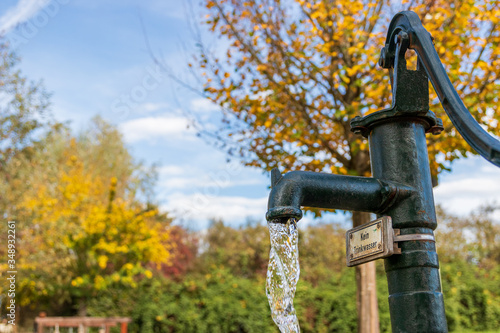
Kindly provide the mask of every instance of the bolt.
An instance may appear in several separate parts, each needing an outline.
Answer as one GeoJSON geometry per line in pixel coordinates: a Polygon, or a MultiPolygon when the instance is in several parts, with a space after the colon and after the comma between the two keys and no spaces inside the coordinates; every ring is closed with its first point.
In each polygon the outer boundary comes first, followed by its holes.
{"type": "Polygon", "coordinates": [[[350,254],[350,258],[352,259],[353,258],[353,254],[350,254]]]}
{"type": "Polygon", "coordinates": [[[395,43],[397,44],[403,41],[404,40],[408,40],[409,36],[408,35],[405,31],[401,31],[397,34],[399,35],[396,35],[395,39],[395,43]]]}
{"type": "Polygon", "coordinates": [[[353,239],[353,234],[351,232],[350,236],[350,239],[353,239]]]}
{"type": "Polygon", "coordinates": [[[382,248],[382,244],[379,244],[378,247],[378,249],[381,249],[382,248]]]}
{"type": "Polygon", "coordinates": [[[430,132],[434,135],[437,135],[441,133],[444,129],[443,127],[438,126],[434,126],[430,128],[430,132]]]}
{"type": "Polygon", "coordinates": [[[380,229],[381,228],[381,224],[379,222],[377,225],[377,229],[380,229]]]}

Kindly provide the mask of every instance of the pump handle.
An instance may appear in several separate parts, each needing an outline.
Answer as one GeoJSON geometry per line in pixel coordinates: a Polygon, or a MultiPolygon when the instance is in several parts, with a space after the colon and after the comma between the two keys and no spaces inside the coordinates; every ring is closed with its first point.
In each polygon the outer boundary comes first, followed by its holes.
{"type": "MultiPolygon", "coordinates": [[[[395,60],[398,55],[397,51],[398,35],[407,35],[409,39],[408,48],[415,50],[434,88],[445,111],[458,131],[470,146],[478,153],[487,160],[500,168],[500,142],[482,128],[462,102],[457,92],[452,84],[434,47],[431,35],[428,32],[423,26],[421,21],[417,14],[411,11],[404,11],[395,15],[390,24],[388,32],[385,46],[382,50],[380,65],[385,68],[389,69],[394,68],[395,60]]],[[[405,52],[406,48],[400,51],[405,52]]]]}

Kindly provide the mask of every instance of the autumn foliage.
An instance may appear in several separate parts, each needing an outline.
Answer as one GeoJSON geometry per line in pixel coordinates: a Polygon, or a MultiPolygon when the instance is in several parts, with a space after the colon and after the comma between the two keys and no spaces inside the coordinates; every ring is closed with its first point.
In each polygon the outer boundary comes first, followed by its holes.
{"type": "MultiPolygon", "coordinates": [[[[143,266],[148,263],[163,264],[169,261],[168,240],[168,231],[165,225],[154,219],[159,213],[157,209],[145,210],[126,199],[116,197],[117,178],[103,179],[88,172],[77,156],[71,154],[76,144],[73,140],[63,153],[61,165],[55,179],[48,179],[34,184],[32,193],[28,193],[20,206],[25,209],[30,219],[30,226],[23,234],[23,239],[31,245],[26,252],[20,251],[20,269],[32,272],[32,278],[25,282],[33,295],[47,293],[46,287],[37,283],[38,277],[52,278],[58,274],[62,281],[70,281],[70,284],[58,286],[59,292],[66,288],[70,294],[81,295],[91,295],[115,283],[120,283],[133,288],[136,284],[133,278],[141,273],[150,278],[153,274],[143,266]],[[42,256],[33,261],[33,251],[37,254],[54,252],[54,256],[49,264],[42,256]]],[[[29,298],[25,296],[24,301],[28,302],[29,298]]]]}
{"type": "MultiPolygon", "coordinates": [[[[388,73],[377,65],[380,49],[384,45],[388,24],[393,15],[400,10],[414,10],[420,17],[423,24],[434,38],[435,46],[452,82],[475,118],[493,133],[499,133],[498,121],[500,113],[496,112],[498,103],[500,69],[499,30],[500,5],[498,1],[410,1],[400,5],[387,1],[260,0],[256,1],[228,0],[206,0],[207,16],[206,23],[211,31],[228,45],[225,53],[202,46],[190,66],[199,69],[203,78],[205,95],[221,106],[227,119],[219,136],[223,140],[225,135],[233,137],[242,151],[250,149],[253,154],[245,155],[247,164],[267,169],[277,166],[290,170],[295,169],[332,172],[338,174],[368,175],[370,171],[367,141],[350,132],[349,121],[356,116],[362,116],[387,107],[391,100],[388,73]]],[[[432,90],[430,108],[444,121],[445,133],[428,138],[431,163],[433,174],[450,167],[450,162],[472,150],[455,131],[432,90]]],[[[410,66],[415,66],[416,58],[409,56],[410,66]]]]}
{"type": "Polygon", "coordinates": [[[40,142],[40,148],[33,147],[33,153],[29,155],[17,153],[5,167],[10,175],[10,184],[2,202],[9,207],[9,219],[16,221],[18,231],[17,268],[24,273],[19,275],[18,288],[19,305],[37,308],[36,304],[53,303],[56,308],[70,305],[84,315],[87,301],[109,287],[136,288],[140,280],[152,278],[154,270],[171,263],[170,219],[153,204],[138,199],[148,175],[141,173],[144,168],[134,163],[125,148],[119,132],[100,118],[95,118],[91,128],[76,137],[63,129],[48,133],[40,142]]]}

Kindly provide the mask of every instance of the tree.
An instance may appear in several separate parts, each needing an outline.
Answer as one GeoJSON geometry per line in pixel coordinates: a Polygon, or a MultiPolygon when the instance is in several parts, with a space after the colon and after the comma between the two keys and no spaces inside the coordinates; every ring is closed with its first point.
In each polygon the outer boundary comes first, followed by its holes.
{"type": "Polygon", "coordinates": [[[4,168],[7,162],[14,156],[32,143],[36,141],[36,131],[44,127],[51,118],[48,110],[49,102],[49,95],[45,90],[41,82],[37,83],[29,81],[17,68],[20,59],[9,49],[8,45],[4,43],[0,43],[0,92],[2,97],[0,101],[0,139],[2,142],[0,149],[0,170],[4,173],[4,168]]]}
{"type": "Polygon", "coordinates": [[[463,331],[468,329],[483,330],[494,330],[500,328],[500,293],[498,288],[500,281],[500,226],[494,219],[493,213],[500,207],[488,205],[480,208],[466,216],[455,216],[437,206],[437,214],[441,224],[436,236],[441,269],[441,275],[443,279],[443,291],[446,300],[445,304],[449,331],[463,331]]]}
{"type": "Polygon", "coordinates": [[[167,277],[182,280],[187,273],[193,271],[197,265],[196,256],[199,250],[199,237],[194,233],[188,231],[180,226],[171,226],[169,232],[169,244],[171,245],[170,252],[170,256],[171,258],[168,264],[163,264],[161,270],[162,273],[167,277]]]}
{"type": "Polygon", "coordinates": [[[37,146],[45,130],[57,128],[61,125],[53,121],[49,108],[49,95],[41,82],[36,83],[28,80],[18,68],[20,59],[10,50],[8,44],[0,41],[0,146],[0,190],[2,194],[0,198],[0,207],[5,217],[14,221],[16,217],[15,208],[15,203],[19,201],[22,191],[13,192],[8,189],[20,186],[18,179],[18,168],[8,168],[8,164],[16,157],[30,158],[37,146]]]}
{"type": "Polygon", "coordinates": [[[151,266],[159,268],[170,260],[169,228],[170,219],[159,211],[153,203],[140,200],[140,188],[149,186],[145,181],[149,176],[142,171],[143,167],[133,162],[118,131],[99,118],[94,118],[91,129],[74,138],[67,130],[51,132],[41,141],[43,149],[35,150],[31,158],[19,156],[7,163],[7,169],[18,168],[19,182],[23,191],[22,199],[16,205],[16,223],[18,232],[17,251],[17,268],[24,273],[19,276],[17,295],[21,306],[33,306],[41,303],[52,304],[55,309],[64,305],[76,308],[80,314],[85,314],[87,301],[110,286],[135,288],[139,280],[152,277],[151,266]]]}
{"type": "Polygon", "coordinates": [[[269,260],[269,252],[270,242],[266,226],[255,223],[250,223],[243,227],[238,229],[225,225],[223,221],[217,220],[213,220],[203,240],[206,247],[199,259],[201,263],[199,266],[210,269],[211,266],[217,267],[222,266],[228,268],[237,276],[248,278],[265,278],[266,273],[269,260]]]}
{"type": "MultiPolygon", "coordinates": [[[[323,171],[349,175],[370,176],[370,167],[367,141],[350,132],[349,122],[353,117],[365,115],[389,106],[390,92],[387,73],[376,66],[379,52],[384,43],[389,20],[397,10],[410,9],[418,13],[424,25],[435,39],[435,47],[459,93],[475,118],[491,132],[499,133],[498,124],[500,113],[496,112],[500,87],[500,35],[498,31],[500,4],[496,1],[431,1],[417,0],[408,2],[400,8],[391,7],[391,1],[330,1],[308,0],[287,1],[271,0],[246,1],[236,0],[206,0],[207,17],[205,21],[211,32],[226,43],[225,53],[210,50],[199,40],[199,51],[190,65],[204,82],[203,92],[206,97],[221,106],[224,116],[223,126],[213,136],[225,142],[231,137],[246,164],[268,170],[277,166],[289,170],[323,171]]],[[[431,91],[431,108],[444,122],[445,132],[439,136],[428,137],[431,169],[434,176],[444,170],[449,170],[453,160],[465,156],[471,150],[454,129],[438,103],[436,94],[431,91]]],[[[367,289],[359,289],[359,304],[373,303],[367,314],[358,306],[359,317],[368,319],[360,324],[360,332],[368,331],[368,326],[377,327],[376,296],[367,289]],[[368,291],[370,301],[364,298],[368,291]]],[[[373,286],[375,273],[373,263],[358,267],[358,280],[368,279],[359,287],[373,286]]],[[[353,226],[369,221],[368,214],[353,214],[353,226]]]]}
{"type": "MultiPolygon", "coordinates": [[[[0,38],[0,194],[0,209],[3,221],[0,225],[0,232],[3,236],[1,244],[7,244],[7,221],[17,221],[18,213],[18,204],[23,197],[24,189],[30,185],[21,181],[21,175],[24,171],[20,170],[16,160],[23,159],[27,160],[31,158],[35,150],[39,148],[39,143],[45,130],[52,129],[56,130],[60,125],[52,119],[49,107],[49,95],[41,82],[32,82],[22,73],[18,67],[20,59],[10,49],[8,44],[0,38]]],[[[1,265],[0,274],[4,276],[8,270],[6,266],[7,262],[7,246],[0,250],[1,265]]],[[[0,298],[4,297],[3,282],[0,286],[0,298]]],[[[19,223],[16,229],[19,233],[19,223]]]]}
{"type": "Polygon", "coordinates": [[[499,205],[485,205],[465,217],[455,216],[445,211],[439,205],[437,208],[437,213],[440,223],[440,227],[436,235],[440,239],[446,239],[446,242],[439,242],[438,248],[441,262],[452,262],[458,259],[485,270],[490,271],[494,269],[500,265],[500,225],[494,221],[493,213],[500,209],[499,205]]]}

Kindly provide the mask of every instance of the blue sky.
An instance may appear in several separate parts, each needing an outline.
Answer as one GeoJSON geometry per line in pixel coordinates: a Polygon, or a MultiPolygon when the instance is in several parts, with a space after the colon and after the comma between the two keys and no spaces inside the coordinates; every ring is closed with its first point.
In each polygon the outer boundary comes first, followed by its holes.
{"type": "MultiPolygon", "coordinates": [[[[121,129],[134,157],[148,164],[159,163],[158,198],[163,208],[180,218],[177,222],[196,229],[205,228],[210,218],[218,217],[233,225],[244,223],[247,218],[263,221],[266,208],[269,178],[259,170],[242,167],[237,159],[227,163],[227,156],[196,136],[183,113],[189,111],[208,124],[218,117],[218,109],[208,102],[178,86],[167,77],[166,73],[156,66],[148,51],[146,36],[154,53],[178,75],[185,76],[188,56],[196,47],[187,19],[189,12],[184,1],[158,0],[141,1],[133,0],[3,0],[0,4],[0,28],[22,58],[21,69],[31,79],[43,79],[48,90],[52,92],[52,110],[58,121],[70,121],[71,128],[76,131],[85,128],[91,118],[98,114],[121,129]]],[[[479,158],[471,158],[454,164],[453,172],[442,176],[441,183],[435,190],[435,200],[453,213],[464,214],[486,202],[500,201],[500,169],[479,158]]],[[[342,216],[332,216],[332,220],[343,220],[342,216]]],[[[200,21],[196,15],[192,21],[200,21]]]]}

